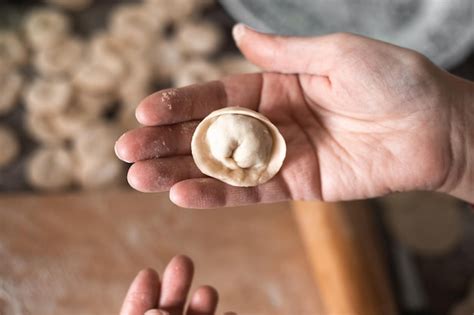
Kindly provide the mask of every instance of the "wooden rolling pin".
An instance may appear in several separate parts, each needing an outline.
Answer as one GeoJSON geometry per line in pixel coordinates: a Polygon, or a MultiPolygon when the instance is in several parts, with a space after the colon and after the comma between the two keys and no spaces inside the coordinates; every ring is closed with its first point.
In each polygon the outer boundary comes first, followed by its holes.
{"type": "Polygon", "coordinates": [[[381,254],[378,236],[368,203],[364,202],[330,203],[314,202],[293,202],[294,212],[311,265],[326,315],[393,315],[397,312],[386,267],[386,258],[381,254]]]}

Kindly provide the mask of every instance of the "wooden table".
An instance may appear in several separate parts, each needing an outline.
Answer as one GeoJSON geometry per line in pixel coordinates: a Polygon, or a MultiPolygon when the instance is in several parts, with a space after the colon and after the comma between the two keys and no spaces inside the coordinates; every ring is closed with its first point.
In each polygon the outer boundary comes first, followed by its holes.
{"type": "Polygon", "coordinates": [[[267,205],[213,210],[192,210],[178,208],[170,203],[166,194],[144,194],[124,189],[106,192],[73,193],[64,195],[16,195],[0,197],[0,315],[33,314],[37,315],[116,314],[129,284],[139,269],[149,266],[161,271],[172,256],[180,253],[188,255],[194,259],[197,271],[195,285],[210,284],[219,290],[221,298],[219,312],[234,311],[241,315],[293,314],[306,315],[387,315],[396,314],[382,259],[377,251],[377,241],[369,213],[363,203],[327,204],[317,202],[267,205]]]}
{"type": "Polygon", "coordinates": [[[128,285],[139,269],[150,266],[162,271],[168,260],[175,254],[182,253],[191,256],[196,262],[196,284],[210,284],[218,288],[221,296],[220,312],[233,311],[243,314],[320,314],[321,310],[318,291],[312,279],[310,266],[306,258],[294,219],[287,204],[282,204],[215,210],[186,210],[173,206],[164,194],[145,194],[125,190],[119,191],[40,196],[22,195],[0,197],[0,315],[34,314],[38,315],[117,314],[128,285]]]}

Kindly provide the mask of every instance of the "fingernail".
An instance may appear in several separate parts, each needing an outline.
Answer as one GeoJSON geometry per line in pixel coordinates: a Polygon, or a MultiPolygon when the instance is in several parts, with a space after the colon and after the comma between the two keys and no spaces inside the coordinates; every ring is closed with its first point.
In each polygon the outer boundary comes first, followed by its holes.
{"type": "Polygon", "coordinates": [[[239,23],[234,26],[232,31],[233,37],[236,43],[239,44],[247,29],[247,26],[241,23],[239,23]]]}
{"type": "Polygon", "coordinates": [[[118,158],[122,158],[121,157],[118,150],[118,146],[117,143],[118,145],[118,140],[117,140],[114,145],[114,150],[115,154],[118,158]]]}
{"type": "Polygon", "coordinates": [[[123,135],[115,142],[114,149],[115,155],[121,160],[127,163],[131,163],[131,161],[127,160],[126,157],[127,153],[126,149],[124,150],[123,146],[120,146],[120,149],[118,143],[119,143],[121,139],[124,135],[123,135]]]}

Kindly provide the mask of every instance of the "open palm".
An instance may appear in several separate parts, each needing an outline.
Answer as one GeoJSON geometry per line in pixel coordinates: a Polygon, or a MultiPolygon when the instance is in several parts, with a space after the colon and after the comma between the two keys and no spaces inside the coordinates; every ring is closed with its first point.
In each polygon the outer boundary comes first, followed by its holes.
{"type": "Polygon", "coordinates": [[[241,28],[235,34],[240,48],[249,60],[270,72],[232,76],[213,82],[157,92],[143,101],[137,109],[137,119],[147,127],[130,131],[120,138],[116,146],[117,156],[132,164],[127,180],[138,190],[152,192],[169,190],[172,201],[184,207],[213,207],[298,199],[344,200],[377,196],[391,192],[418,189],[437,189],[449,182],[453,151],[451,144],[451,121],[455,107],[447,106],[451,101],[447,96],[454,87],[449,84],[454,79],[417,53],[384,43],[349,34],[339,34],[316,38],[285,38],[266,35],[241,28]],[[247,188],[233,187],[203,175],[192,161],[190,146],[192,134],[199,121],[212,111],[225,106],[244,106],[258,111],[266,116],[279,128],[287,143],[287,157],[279,174],[264,185],[247,188]]]}

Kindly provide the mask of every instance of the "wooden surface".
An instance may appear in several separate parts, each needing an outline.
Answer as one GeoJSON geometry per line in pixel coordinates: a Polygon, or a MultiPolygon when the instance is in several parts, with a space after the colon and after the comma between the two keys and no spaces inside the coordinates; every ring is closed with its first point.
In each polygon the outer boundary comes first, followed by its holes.
{"type": "Polygon", "coordinates": [[[397,314],[386,267],[386,262],[382,254],[379,242],[379,235],[376,230],[373,219],[373,213],[366,202],[329,203],[313,202],[293,202],[294,213],[313,269],[315,282],[318,286],[323,303],[324,313],[330,315],[392,315],[397,314]]]}
{"type": "Polygon", "coordinates": [[[196,284],[211,284],[219,289],[221,296],[220,312],[233,310],[240,315],[292,314],[305,315],[322,315],[317,292],[293,216],[287,204],[217,210],[185,210],[172,206],[165,195],[139,193],[126,190],[117,192],[73,194],[61,196],[0,196],[0,315],[33,314],[37,315],[116,314],[128,284],[139,269],[149,266],[162,270],[169,258],[178,253],[187,254],[196,261],[196,284]]]}

